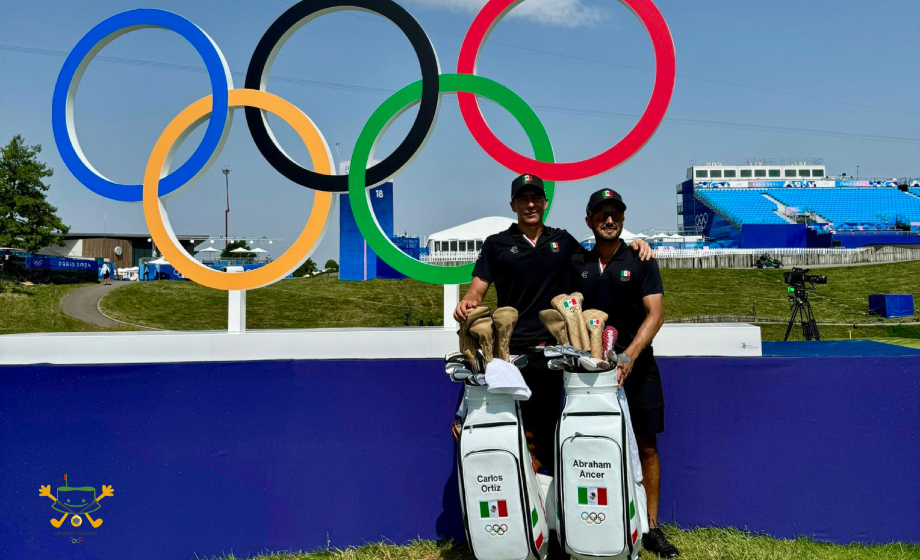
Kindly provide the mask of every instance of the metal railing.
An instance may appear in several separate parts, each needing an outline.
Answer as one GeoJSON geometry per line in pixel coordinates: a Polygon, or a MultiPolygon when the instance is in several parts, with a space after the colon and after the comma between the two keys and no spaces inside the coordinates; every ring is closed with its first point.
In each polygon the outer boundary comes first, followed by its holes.
{"type": "Polygon", "coordinates": [[[672,249],[668,247],[659,247],[655,253],[655,258],[677,258],[700,257],[720,255],[744,255],[759,256],[766,253],[774,256],[781,255],[831,255],[852,254],[857,252],[874,250],[863,248],[854,249],[838,248],[787,248],[753,249],[672,249]]]}
{"type": "Polygon", "coordinates": [[[428,263],[473,262],[478,257],[479,251],[441,251],[421,256],[419,260],[428,263]]]}

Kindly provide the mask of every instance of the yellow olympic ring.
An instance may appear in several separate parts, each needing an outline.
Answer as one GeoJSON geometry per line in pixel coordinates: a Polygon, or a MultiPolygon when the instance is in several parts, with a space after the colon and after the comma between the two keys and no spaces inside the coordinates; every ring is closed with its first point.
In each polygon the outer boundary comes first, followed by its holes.
{"type": "MultiPolygon", "coordinates": [[[[333,193],[316,191],[312,210],[306,225],[290,248],[274,261],[260,268],[240,273],[227,273],[208,268],[193,258],[182,248],[171,226],[164,206],[157,196],[160,179],[169,173],[168,167],[177,149],[189,132],[210,116],[213,96],[209,95],[195,102],[176,116],[159,137],[153,149],[145,170],[143,186],[143,212],[151,235],[164,257],[189,279],[201,285],[220,290],[248,290],[268,285],[296,270],[312,253],[324,233],[333,205],[333,193]]],[[[231,109],[242,107],[255,107],[274,114],[291,126],[305,143],[316,173],[327,175],[332,173],[332,158],[328,145],[311,119],[291,103],[268,92],[248,89],[229,90],[229,105],[231,109]]]]}

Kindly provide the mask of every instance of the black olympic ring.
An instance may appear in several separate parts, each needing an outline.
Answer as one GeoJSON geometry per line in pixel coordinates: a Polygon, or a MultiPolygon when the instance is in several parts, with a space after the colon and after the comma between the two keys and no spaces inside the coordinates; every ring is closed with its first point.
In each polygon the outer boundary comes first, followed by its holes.
{"type": "MultiPolygon", "coordinates": [[[[275,57],[289,37],[312,19],[340,9],[354,8],[378,14],[390,20],[406,35],[417,55],[422,75],[422,93],[417,116],[407,136],[389,156],[367,170],[366,185],[374,185],[385,181],[411,162],[430,137],[439,109],[439,63],[432,43],[418,22],[403,8],[391,0],[302,0],[285,12],[270,26],[257,45],[246,74],[245,88],[267,91],[265,87],[269,72],[275,57]]],[[[278,144],[267,123],[266,116],[259,108],[246,107],[245,112],[248,126],[256,146],[265,158],[280,174],[300,185],[325,192],[348,192],[348,175],[323,175],[304,168],[290,158],[278,144]]]]}

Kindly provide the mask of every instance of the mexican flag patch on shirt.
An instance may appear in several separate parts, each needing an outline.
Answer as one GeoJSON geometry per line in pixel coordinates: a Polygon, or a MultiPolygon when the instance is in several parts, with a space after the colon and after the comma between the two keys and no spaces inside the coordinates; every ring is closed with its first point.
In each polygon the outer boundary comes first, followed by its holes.
{"type": "Polygon", "coordinates": [[[607,488],[587,487],[578,487],[578,501],[579,505],[607,506],[607,488]]]}
{"type": "Polygon", "coordinates": [[[481,518],[497,518],[508,517],[507,506],[505,500],[496,500],[492,501],[480,501],[480,510],[481,518]]]}

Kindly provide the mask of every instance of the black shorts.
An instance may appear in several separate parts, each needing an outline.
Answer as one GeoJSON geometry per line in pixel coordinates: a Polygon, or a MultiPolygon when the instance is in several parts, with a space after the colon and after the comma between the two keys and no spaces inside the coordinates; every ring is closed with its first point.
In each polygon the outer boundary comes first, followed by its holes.
{"type": "Polygon", "coordinates": [[[556,424],[559,417],[563,394],[563,372],[547,369],[547,359],[539,352],[534,353],[528,352],[528,365],[522,370],[522,374],[533,395],[529,400],[520,402],[523,428],[533,436],[527,442],[534,445],[533,455],[542,465],[540,471],[553,476],[556,424]]]}
{"type": "Polygon", "coordinates": [[[660,372],[651,349],[647,349],[634,361],[634,367],[623,386],[628,400],[630,416],[635,433],[648,436],[664,432],[664,400],[660,372]]]}

